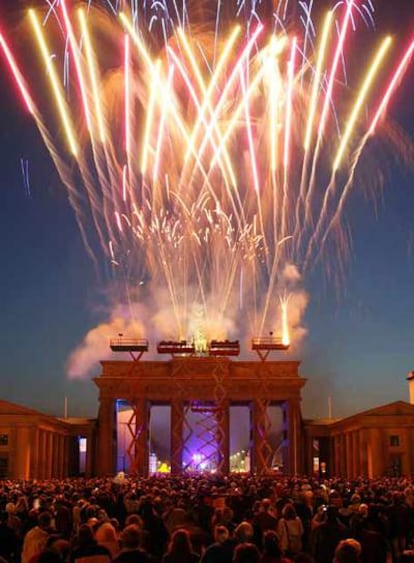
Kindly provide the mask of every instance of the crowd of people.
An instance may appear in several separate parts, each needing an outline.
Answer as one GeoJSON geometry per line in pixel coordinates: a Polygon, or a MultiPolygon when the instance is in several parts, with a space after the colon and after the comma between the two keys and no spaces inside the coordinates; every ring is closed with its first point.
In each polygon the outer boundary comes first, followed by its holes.
{"type": "Polygon", "coordinates": [[[219,476],[153,476],[148,478],[130,477],[121,474],[113,478],[78,478],[43,481],[0,481],[0,561],[12,563],[234,563],[288,563],[292,561],[307,563],[378,563],[414,561],[414,551],[410,550],[413,538],[414,504],[414,480],[407,478],[357,479],[353,480],[241,475],[219,476]]]}

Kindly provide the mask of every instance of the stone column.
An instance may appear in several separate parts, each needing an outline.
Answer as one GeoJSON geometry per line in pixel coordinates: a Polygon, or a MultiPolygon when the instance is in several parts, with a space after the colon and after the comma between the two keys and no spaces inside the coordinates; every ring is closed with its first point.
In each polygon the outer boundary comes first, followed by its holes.
{"type": "Polygon", "coordinates": [[[298,474],[303,472],[303,466],[301,442],[301,420],[300,405],[298,399],[290,399],[287,403],[287,438],[289,447],[288,462],[288,473],[291,475],[298,474]]]}
{"type": "Polygon", "coordinates": [[[330,437],[330,456],[328,468],[329,473],[329,477],[332,477],[335,473],[335,459],[336,455],[335,444],[336,442],[335,437],[334,435],[330,437]]]}
{"type": "Polygon", "coordinates": [[[372,429],[371,434],[373,443],[374,463],[374,470],[373,477],[377,477],[384,474],[389,468],[388,467],[389,460],[387,459],[386,454],[384,448],[384,431],[380,428],[372,429]]]}
{"type": "MultiPolygon", "coordinates": [[[[368,431],[368,441],[369,463],[369,474],[370,478],[376,477],[382,474],[384,465],[384,454],[382,444],[381,430],[374,428],[370,428],[368,431]]],[[[389,471],[389,466],[385,468],[389,471]]]]}
{"type": "Polygon", "coordinates": [[[33,446],[32,451],[31,462],[30,479],[39,479],[39,456],[40,444],[39,435],[40,431],[35,425],[31,431],[31,442],[33,446]]]}
{"type": "Polygon", "coordinates": [[[345,476],[347,472],[347,462],[346,441],[345,434],[343,431],[340,435],[340,476],[345,476]]]}
{"type": "Polygon", "coordinates": [[[360,471],[362,476],[367,477],[368,475],[368,463],[367,440],[367,429],[363,429],[359,431],[360,456],[360,471]]]}
{"type": "Polygon", "coordinates": [[[42,430],[41,430],[40,453],[41,458],[40,469],[41,478],[46,480],[47,476],[47,454],[48,456],[47,449],[47,433],[44,429],[42,430]]]}
{"type": "Polygon", "coordinates": [[[57,432],[53,432],[52,435],[52,478],[56,478],[60,476],[59,471],[59,440],[60,436],[57,432]]]}
{"type": "MultiPolygon", "coordinates": [[[[412,447],[408,447],[407,455],[408,457],[409,469],[407,473],[408,474],[413,474],[414,472],[414,448],[412,447]]],[[[408,432],[407,440],[408,440],[407,444],[414,444],[414,429],[410,428],[408,432]]]]}
{"type": "Polygon", "coordinates": [[[86,437],[87,440],[86,445],[87,443],[86,460],[85,469],[86,475],[87,477],[91,477],[93,472],[92,464],[94,455],[93,450],[93,431],[89,430],[86,437]]]}
{"type": "Polygon", "coordinates": [[[54,454],[53,441],[54,433],[48,430],[47,435],[47,462],[48,460],[47,467],[47,478],[49,479],[53,477],[53,463],[54,459],[53,458],[54,454]]]}
{"type": "Polygon", "coordinates": [[[218,460],[218,465],[217,469],[220,474],[228,474],[230,471],[230,409],[228,400],[225,400],[220,403],[216,416],[217,426],[217,438],[218,460]]]}
{"type": "Polygon", "coordinates": [[[12,479],[16,479],[15,470],[16,452],[17,448],[16,444],[17,438],[17,428],[13,426],[9,428],[8,452],[8,477],[12,479]]]}
{"type": "Polygon", "coordinates": [[[352,473],[352,449],[351,434],[350,432],[346,432],[345,437],[346,459],[346,476],[349,478],[353,476],[352,473]]]}
{"type": "Polygon", "coordinates": [[[66,477],[70,476],[70,463],[69,446],[70,438],[68,435],[64,435],[63,440],[63,458],[64,476],[66,477]]]}
{"type": "Polygon", "coordinates": [[[311,475],[313,472],[313,435],[311,435],[308,431],[305,436],[305,447],[306,461],[304,471],[306,474],[311,475]]]}
{"type": "Polygon", "coordinates": [[[359,431],[354,431],[353,436],[353,461],[354,477],[358,477],[361,473],[360,462],[360,448],[359,431]]]}
{"type": "Polygon", "coordinates": [[[342,434],[337,434],[336,437],[337,447],[336,468],[336,475],[339,476],[341,475],[342,471],[343,452],[342,449],[342,434]]]}
{"type": "Polygon", "coordinates": [[[143,476],[148,476],[149,468],[149,422],[150,406],[148,401],[144,398],[140,398],[135,401],[135,425],[136,423],[135,432],[135,469],[138,475],[143,476]]]}
{"type": "Polygon", "coordinates": [[[184,402],[181,400],[174,399],[171,401],[170,426],[171,430],[170,431],[171,445],[170,449],[171,465],[171,475],[177,475],[182,472],[183,456],[183,440],[184,416],[184,402]]]}
{"type": "MultiPolygon", "coordinates": [[[[288,432],[288,420],[287,403],[283,402],[281,407],[282,415],[282,460],[284,472],[286,472],[289,464],[289,455],[288,432]]],[[[313,434],[310,441],[311,459],[311,467],[310,471],[313,472],[313,434]]]]}
{"type": "Polygon", "coordinates": [[[332,436],[330,436],[329,441],[329,455],[328,464],[327,468],[328,476],[329,477],[333,476],[335,472],[334,470],[335,456],[335,438],[332,436]]]}
{"type": "Polygon", "coordinates": [[[266,422],[266,416],[267,402],[261,399],[255,399],[251,405],[251,423],[252,435],[251,460],[251,471],[257,474],[261,475],[267,472],[269,468],[267,462],[268,454],[267,450],[268,440],[266,422]]]}
{"type": "Polygon", "coordinates": [[[59,477],[64,477],[65,475],[65,438],[63,434],[59,434],[59,450],[58,465],[58,469],[59,477]]]}
{"type": "Polygon", "coordinates": [[[341,474],[341,458],[342,454],[341,447],[341,434],[337,434],[335,437],[336,443],[336,456],[335,465],[336,469],[335,471],[335,475],[338,476],[341,474]]]}
{"type": "Polygon", "coordinates": [[[47,457],[46,446],[47,448],[46,434],[45,430],[39,430],[40,437],[40,441],[39,462],[39,474],[41,479],[45,479],[47,470],[47,457]]]}
{"type": "Polygon", "coordinates": [[[113,461],[114,457],[113,446],[114,420],[115,412],[114,413],[115,403],[114,398],[101,397],[98,418],[98,441],[97,464],[97,471],[98,475],[114,474],[114,468],[115,470],[113,461]]]}
{"type": "Polygon", "coordinates": [[[31,441],[32,433],[32,428],[24,426],[19,426],[17,429],[17,444],[15,462],[15,478],[25,480],[29,479],[30,474],[31,452],[33,445],[31,441]]]}

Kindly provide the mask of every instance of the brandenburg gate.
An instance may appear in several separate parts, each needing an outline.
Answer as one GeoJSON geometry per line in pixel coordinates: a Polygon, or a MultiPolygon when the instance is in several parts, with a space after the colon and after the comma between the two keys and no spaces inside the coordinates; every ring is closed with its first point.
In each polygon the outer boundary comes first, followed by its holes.
{"type": "Polygon", "coordinates": [[[152,406],[165,405],[170,406],[171,474],[183,473],[183,456],[186,445],[185,433],[186,417],[189,408],[196,409],[214,422],[213,433],[217,473],[225,474],[230,473],[230,406],[248,406],[250,418],[250,471],[256,474],[265,474],[271,470],[273,453],[269,443],[269,433],[270,427],[268,407],[276,405],[281,407],[283,415],[282,442],[283,472],[287,474],[303,473],[304,465],[302,441],[301,390],[307,381],[298,374],[299,361],[272,361],[267,358],[272,350],[287,349],[275,337],[252,339],[252,348],[259,356],[258,360],[248,361],[230,359],[240,352],[238,341],[212,341],[204,354],[197,354],[192,344],[185,341],[162,341],[157,346],[158,353],[171,355],[168,360],[145,361],[140,358],[148,349],[148,341],[124,339],[121,334],[119,339],[111,341],[111,350],[130,353],[131,361],[102,361],[102,374],[94,379],[99,389],[99,406],[97,436],[98,455],[96,472],[100,475],[116,473],[117,442],[116,407],[118,400],[124,400],[130,407],[131,416],[127,424],[130,438],[126,451],[129,461],[130,472],[144,476],[149,474],[150,416],[152,406]]]}

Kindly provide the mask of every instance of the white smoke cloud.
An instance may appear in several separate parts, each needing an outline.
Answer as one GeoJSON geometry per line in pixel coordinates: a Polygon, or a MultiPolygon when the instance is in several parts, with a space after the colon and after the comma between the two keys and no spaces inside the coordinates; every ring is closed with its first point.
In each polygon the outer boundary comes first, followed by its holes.
{"type": "MultiPolygon", "coordinates": [[[[115,306],[113,311],[107,313],[108,320],[89,330],[82,341],[69,356],[67,363],[67,375],[71,378],[85,378],[99,371],[99,362],[114,357],[108,342],[122,332],[125,337],[136,338],[147,338],[151,344],[162,339],[189,339],[201,337],[209,341],[213,339],[238,338],[247,344],[241,355],[250,354],[250,338],[256,334],[249,323],[249,313],[246,309],[238,310],[238,295],[229,300],[225,316],[216,310],[214,296],[207,297],[206,309],[193,298],[196,292],[193,288],[187,288],[193,304],[187,311],[176,310],[172,306],[168,289],[159,287],[145,293],[145,303],[133,303],[115,306]],[[211,314],[205,317],[205,309],[211,314]],[[180,327],[179,320],[183,323],[180,327]]],[[[277,289],[279,296],[287,302],[288,321],[292,351],[296,352],[308,330],[303,325],[303,319],[309,299],[307,293],[303,288],[301,275],[295,264],[287,264],[283,269],[277,289]]],[[[269,329],[280,335],[282,334],[280,303],[276,296],[271,307],[272,311],[269,316],[275,322],[269,324],[269,329]]],[[[153,359],[156,349],[152,346],[146,358],[153,359]]]]}
{"type": "Polygon", "coordinates": [[[236,315],[231,309],[231,304],[229,304],[225,315],[220,312],[217,308],[217,297],[209,296],[206,297],[206,306],[196,300],[197,288],[189,286],[187,289],[190,305],[186,310],[182,309],[177,304],[175,308],[171,305],[170,295],[166,289],[158,289],[156,293],[156,311],[151,318],[150,324],[153,328],[154,335],[160,338],[171,339],[192,339],[198,334],[203,334],[208,340],[215,339],[233,338],[237,332],[234,319],[236,315]]]}
{"type": "Polygon", "coordinates": [[[289,294],[288,309],[288,319],[292,348],[294,351],[298,348],[308,332],[307,328],[303,324],[303,319],[309,300],[308,294],[303,290],[297,290],[289,294]]]}
{"type": "Polygon", "coordinates": [[[290,284],[296,284],[300,283],[302,278],[300,273],[296,265],[291,263],[289,263],[285,265],[285,266],[282,273],[282,279],[286,282],[290,284]]]}
{"type": "Polygon", "coordinates": [[[83,378],[89,376],[93,371],[97,369],[101,360],[106,360],[110,358],[112,354],[109,344],[110,338],[116,338],[121,333],[126,336],[137,338],[143,337],[144,333],[144,329],[141,322],[134,320],[128,320],[121,316],[121,312],[117,309],[109,321],[101,324],[89,331],[86,335],[83,340],[70,355],[67,362],[67,375],[71,378],[83,378]]]}
{"type": "Polygon", "coordinates": [[[291,263],[287,263],[282,272],[280,293],[287,302],[288,321],[291,344],[291,351],[297,351],[308,332],[307,328],[303,324],[303,319],[309,300],[309,296],[302,286],[302,277],[300,272],[296,265],[291,263]]]}

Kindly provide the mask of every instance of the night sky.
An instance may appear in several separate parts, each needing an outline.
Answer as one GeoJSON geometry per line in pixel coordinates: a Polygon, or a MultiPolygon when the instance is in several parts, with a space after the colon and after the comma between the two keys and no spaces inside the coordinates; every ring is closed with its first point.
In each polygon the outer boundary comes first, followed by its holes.
{"type": "MultiPolygon", "coordinates": [[[[1,328],[0,340],[1,398],[57,415],[63,415],[64,397],[68,397],[69,415],[94,417],[97,413],[97,393],[91,380],[69,380],[66,375],[66,363],[70,354],[89,330],[105,319],[105,291],[85,250],[67,196],[37,131],[16,95],[15,87],[1,57],[0,62],[0,239],[2,274],[0,278],[1,328]],[[22,164],[28,167],[29,187],[21,170],[22,164]]],[[[352,249],[342,287],[332,287],[320,267],[303,281],[310,300],[303,322],[309,333],[298,350],[288,358],[301,360],[300,373],[309,380],[303,393],[303,415],[308,418],[328,416],[328,397],[332,397],[333,416],[343,416],[378,405],[398,400],[408,400],[406,375],[414,366],[414,173],[391,154],[385,158],[385,182],[375,201],[366,197],[356,186],[346,207],[345,218],[352,235],[352,249]]],[[[391,31],[402,48],[414,34],[414,4],[412,0],[378,1],[377,33],[391,31]]],[[[414,67],[412,62],[404,81],[390,104],[388,118],[414,139],[414,67]]],[[[20,40],[10,27],[15,24],[15,12],[2,0],[0,11],[0,26],[13,41],[20,40]]]]}

